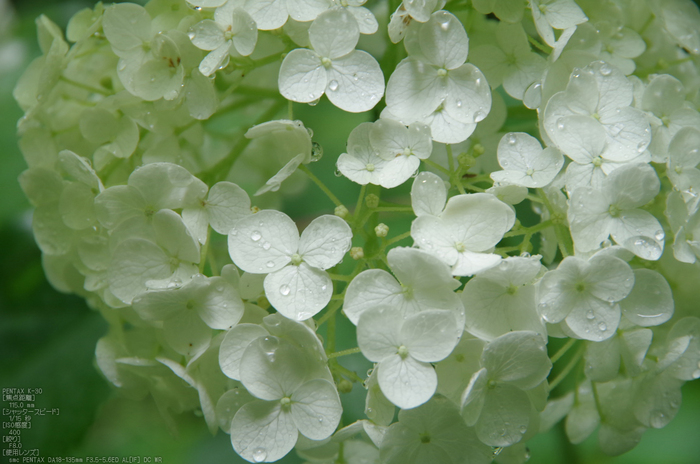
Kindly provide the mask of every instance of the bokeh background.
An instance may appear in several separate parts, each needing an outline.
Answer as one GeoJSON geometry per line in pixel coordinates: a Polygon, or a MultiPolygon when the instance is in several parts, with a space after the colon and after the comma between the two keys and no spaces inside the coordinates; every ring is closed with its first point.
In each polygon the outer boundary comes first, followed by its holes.
{"type": "MultiPolygon", "coordinates": [[[[23,449],[40,449],[40,456],[55,457],[160,456],[164,464],[212,463],[235,463],[244,462],[234,454],[226,434],[209,435],[202,418],[190,413],[177,417],[178,434],[171,435],[150,399],[138,402],[124,399],[101,377],[93,362],[95,343],[108,329],[100,315],[90,310],[79,297],[57,293],[45,280],[41,266],[40,253],[31,235],[31,209],[17,182],[17,177],[26,167],[16,142],[16,122],[23,114],[12,98],[12,91],[24,68],[39,54],[34,19],[44,13],[64,29],[73,13],[95,2],[70,0],[0,0],[0,247],[0,388],[43,388],[43,394],[37,397],[36,407],[59,408],[60,414],[32,418],[32,429],[22,433],[23,449]]],[[[700,464],[700,381],[684,385],[683,406],[674,421],[664,429],[647,431],[640,445],[626,455],[611,458],[599,453],[595,434],[580,446],[569,445],[562,428],[558,426],[530,441],[531,463],[700,464]]],[[[333,178],[333,162],[343,149],[347,135],[363,118],[359,116],[343,114],[323,102],[311,112],[307,106],[297,106],[294,113],[312,127],[326,154],[315,171],[324,170],[326,179],[338,186],[342,200],[351,203],[357,189],[344,179],[333,178]]],[[[283,208],[294,217],[311,212],[330,213],[332,204],[310,185],[305,194],[285,203],[283,208]]],[[[368,367],[359,355],[343,358],[343,364],[360,372],[368,367]]],[[[356,386],[343,402],[361,405],[363,392],[356,386]]],[[[346,335],[337,342],[339,350],[352,345],[354,333],[349,323],[346,335]]],[[[303,462],[292,453],[281,462],[290,464],[303,462]]]]}

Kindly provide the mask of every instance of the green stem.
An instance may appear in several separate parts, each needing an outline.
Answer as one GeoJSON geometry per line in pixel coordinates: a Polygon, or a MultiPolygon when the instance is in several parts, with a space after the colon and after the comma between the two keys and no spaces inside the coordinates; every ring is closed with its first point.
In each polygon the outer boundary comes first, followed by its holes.
{"type": "Polygon", "coordinates": [[[552,363],[556,363],[571,347],[575,345],[578,340],[576,339],[570,339],[567,343],[560,348],[550,359],[552,363]]]}
{"type": "Polygon", "coordinates": [[[308,176],[326,195],[336,206],[341,206],[342,204],[340,201],[321,180],[310,171],[307,166],[302,164],[298,168],[308,176]]]}
{"type": "Polygon", "coordinates": [[[355,354],[361,352],[360,347],[355,347],[357,348],[353,348],[335,352],[328,354],[328,358],[331,359],[343,356],[355,354]]]}
{"type": "Polygon", "coordinates": [[[211,231],[211,227],[207,227],[207,235],[205,243],[202,246],[200,250],[200,262],[198,268],[200,274],[203,274],[204,268],[206,264],[209,247],[211,231]]]}
{"type": "Polygon", "coordinates": [[[365,185],[362,185],[359,193],[355,209],[353,212],[353,222],[356,222],[358,218],[359,219],[362,208],[364,204],[364,200],[366,192],[367,187],[366,183],[365,185]]]}
{"type": "Polygon", "coordinates": [[[536,48],[542,52],[548,55],[552,52],[552,48],[544,44],[543,44],[533,37],[528,35],[528,39],[531,44],[536,48]]]}
{"type": "Polygon", "coordinates": [[[352,277],[343,275],[335,274],[328,273],[332,280],[343,281],[348,282],[352,280],[352,277]]]}
{"type": "Polygon", "coordinates": [[[350,370],[341,365],[334,359],[331,360],[333,365],[331,369],[336,370],[353,381],[362,384],[364,380],[353,371],[350,370]]]}
{"type": "MultiPolygon", "coordinates": [[[[201,175],[202,180],[210,186],[221,180],[226,178],[234,164],[238,158],[249,144],[252,140],[242,136],[235,145],[229,154],[216,164],[201,175]]],[[[254,122],[251,127],[267,121],[276,115],[286,102],[276,102],[254,122]]]]}
{"type": "Polygon", "coordinates": [[[465,188],[473,191],[480,192],[485,192],[486,190],[486,189],[479,187],[477,187],[469,183],[467,183],[462,186],[465,188]]]}
{"type": "Polygon", "coordinates": [[[559,373],[549,384],[550,391],[554,390],[568,375],[576,366],[582,358],[584,350],[580,348],[576,353],[570,360],[564,368],[559,373]]]}
{"type": "Polygon", "coordinates": [[[102,89],[97,88],[84,84],[61,75],[58,79],[66,83],[82,89],[90,92],[99,94],[105,96],[109,96],[114,94],[102,89]]]}
{"type": "Polygon", "coordinates": [[[440,171],[449,176],[450,175],[450,171],[437,163],[431,160],[427,159],[423,159],[422,162],[431,167],[435,169],[440,171]]]}
{"type": "Polygon", "coordinates": [[[373,211],[378,212],[413,212],[413,208],[409,206],[386,206],[384,207],[380,206],[378,207],[373,209],[373,211]]]}
{"type": "Polygon", "coordinates": [[[387,248],[395,243],[410,237],[412,232],[408,231],[406,232],[386,241],[383,248],[387,248]]]}
{"type": "Polygon", "coordinates": [[[317,326],[319,327],[333,316],[334,316],[337,310],[342,306],[343,301],[342,299],[337,301],[333,304],[332,302],[329,306],[328,309],[324,315],[317,321],[317,326]]]}
{"type": "Polygon", "coordinates": [[[524,235],[532,235],[540,231],[553,226],[553,220],[549,219],[534,226],[513,231],[506,233],[503,237],[510,237],[524,235]]]}

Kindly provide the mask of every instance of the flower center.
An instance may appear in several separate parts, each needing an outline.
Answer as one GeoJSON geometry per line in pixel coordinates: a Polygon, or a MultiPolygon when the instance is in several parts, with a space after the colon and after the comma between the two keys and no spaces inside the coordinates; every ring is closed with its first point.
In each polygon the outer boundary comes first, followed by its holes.
{"type": "Polygon", "coordinates": [[[611,216],[616,218],[620,216],[621,212],[620,208],[613,204],[612,206],[611,204],[608,211],[610,215],[611,216]]]}
{"type": "Polygon", "coordinates": [[[322,63],[325,68],[330,68],[332,64],[332,62],[330,58],[324,57],[321,60],[322,63]]]}
{"type": "Polygon", "coordinates": [[[291,263],[296,266],[299,266],[303,261],[302,257],[299,254],[295,253],[294,253],[291,258],[291,263]]]}
{"type": "Polygon", "coordinates": [[[371,163],[368,163],[366,166],[366,170],[370,172],[373,172],[375,169],[375,165],[371,163]]]}
{"type": "Polygon", "coordinates": [[[402,345],[398,348],[397,352],[402,359],[405,359],[408,355],[408,348],[403,345],[402,345]]]}
{"type": "Polygon", "coordinates": [[[596,167],[600,167],[603,163],[602,157],[598,156],[594,158],[593,157],[592,164],[596,167]]]}
{"type": "Polygon", "coordinates": [[[443,77],[447,75],[447,70],[445,68],[442,68],[438,69],[437,73],[439,77],[443,77]]]}
{"type": "Polygon", "coordinates": [[[466,249],[465,245],[461,242],[457,242],[454,246],[457,251],[461,253],[465,251],[466,251],[466,249]]]}

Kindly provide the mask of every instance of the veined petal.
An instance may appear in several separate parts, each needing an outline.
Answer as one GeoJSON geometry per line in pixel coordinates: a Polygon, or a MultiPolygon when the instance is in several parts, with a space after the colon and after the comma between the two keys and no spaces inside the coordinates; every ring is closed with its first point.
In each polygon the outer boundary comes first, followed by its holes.
{"type": "Polygon", "coordinates": [[[367,111],[373,108],[381,99],[384,93],[384,77],[377,61],[369,53],[359,50],[355,50],[344,56],[332,60],[332,65],[328,70],[326,94],[330,101],[339,108],[354,113],[367,111]]]}
{"type": "Polygon", "coordinates": [[[264,210],[240,220],[230,232],[228,241],[231,258],[237,266],[247,272],[256,273],[269,273],[281,269],[291,261],[291,257],[297,250],[299,238],[297,227],[291,219],[283,213],[272,210],[264,210]]]}
{"type": "Polygon", "coordinates": [[[283,411],[278,401],[262,401],[258,400],[246,404],[241,407],[233,418],[230,429],[231,440],[234,450],[242,457],[250,462],[273,462],[279,460],[292,450],[298,439],[298,431],[290,412],[283,411]]]}
{"type": "Polygon", "coordinates": [[[320,98],[323,94],[328,84],[327,73],[321,62],[320,57],[312,51],[307,49],[294,49],[284,59],[281,66],[278,83],[281,94],[286,98],[293,101],[305,103],[311,102],[320,98]]]}
{"type": "Polygon", "coordinates": [[[421,362],[414,359],[410,355],[403,359],[397,354],[382,361],[379,365],[378,381],[384,395],[393,403],[403,409],[410,409],[427,402],[435,393],[437,385],[437,376],[434,369],[430,364],[421,362]]]}
{"type": "Polygon", "coordinates": [[[350,248],[352,236],[352,232],[348,224],[342,219],[336,216],[324,215],[313,220],[302,233],[299,243],[299,253],[303,260],[311,266],[324,270],[332,267],[339,263],[345,254],[350,248]]]}
{"type": "Polygon", "coordinates": [[[300,321],[306,320],[321,311],[330,301],[333,291],[332,281],[326,272],[302,262],[299,266],[290,265],[271,273],[265,278],[264,285],[266,296],[275,309],[288,318],[293,320],[300,321]]]}

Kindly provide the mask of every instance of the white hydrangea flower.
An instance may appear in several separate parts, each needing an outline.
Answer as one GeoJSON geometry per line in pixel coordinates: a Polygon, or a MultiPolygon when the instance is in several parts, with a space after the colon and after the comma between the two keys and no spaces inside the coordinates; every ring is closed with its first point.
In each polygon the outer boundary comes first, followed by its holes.
{"type": "Polygon", "coordinates": [[[454,404],[444,397],[436,396],[429,401],[415,409],[404,409],[399,412],[398,421],[388,428],[380,449],[381,462],[388,464],[420,464],[424,463],[459,464],[466,462],[470,464],[486,464],[492,461],[492,449],[478,440],[472,429],[467,427],[454,404]]]}
{"type": "Polygon", "coordinates": [[[212,337],[211,329],[226,330],[237,324],[243,314],[243,304],[234,287],[221,277],[207,278],[199,275],[180,288],[146,292],[132,301],[133,308],[143,320],[163,321],[164,337],[173,349],[183,355],[192,356],[202,351],[208,347],[212,337]]]}
{"type": "Polygon", "coordinates": [[[500,21],[496,29],[496,43],[480,45],[472,50],[470,54],[470,60],[483,72],[492,88],[496,88],[502,84],[505,91],[514,98],[522,100],[528,87],[541,79],[546,68],[547,62],[543,57],[531,51],[525,31],[520,23],[510,24],[500,21]]]}
{"type": "Polygon", "coordinates": [[[573,162],[568,165],[565,177],[567,191],[571,193],[578,187],[592,187],[596,189],[600,188],[605,177],[613,171],[627,163],[647,163],[651,161],[650,153],[646,150],[631,156],[619,156],[606,141],[606,134],[604,128],[596,121],[586,116],[571,116],[566,118],[565,127],[558,128],[559,132],[558,142],[560,147],[573,162]]]}
{"type": "Polygon", "coordinates": [[[631,161],[646,151],[651,139],[651,130],[646,117],[640,110],[631,107],[633,100],[633,86],[624,74],[607,63],[596,61],[582,69],[575,68],[565,90],[557,93],[549,100],[544,112],[544,127],[548,136],[564,153],[568,152],[563,147],[578,130],[577,121],[573,116],[584,116],[592,119],[605,129],[605,144],[607,148],[607,158],[619,161],[631,161]]]}
{"type": "Polygon", "coordinates": [[[546,329],[536,306],[534,281],[541,269],[540,256],[531,257],[509,257],[496,266],[479,273],[467,283],[460,296],[466,308],[466,331],[486,341],[492,340],[510,331],[525,330],[536,332],[545,338],[546,329]]]}
{"type": "Polygon", "coordinates": [[[493,446],[509,446],[520,441],[528,431],[534,416],[540,415],[534,410],[528,391],[535,389],[545,380],[552,366],[546,352],[545,343],[541,335],[527,331],[516,331],[502,335],[486,345],[481,356],[481,369],[472,376],[469,384],[463,394],[461,402],[462,414],[467,425],[474,426],[478,437],[483,443],[493,446]]]}
{"type": "Polygon", "coordinates": [[[696,211],[693,215],[688,215],[686,204],[684,203],[680,193],[676,192],[670,192],[667,202],[666,216],[668,217],[675,234],[674,238],[673,251],[675,259],[681,262],[693,264],[700,258],[700,210],[696,211]]]}
{"type": "Polygon", "coordinates": [[[501,260],[500,256],[489,252],[502,238],[505,233],[514,225],[515,215],[511,207],[499,200],[494,195],[483,193],[457,195],[449,199],[445,208],[439,216],[421,215],[414,220],[411,227],[411,235],[419,247],[439,258],[452,268],[452,275],[468,276],[494,266],[501,260]]]}
{"type": "Polygon", "coordinates": [[[462,333],[453,311],[445,310],[426,310],[408,316],[401,308],[390,306],[376,306],[362,312],[357,325],[358,345],[367,359],[377,363],[378,382],[384,395],[393,403],[402,408],[413,408],[422,404],[429,400],[437,389],[437,375],[430,363],[439,361],[447,357],[457,344],[462,333]]]}
{"type": "Polygon", "coordinates": [[[538,298],[538,309],[548,323],[558,323],[565,320],[567,325],[576,336],[586,340],[601,341],[613,336],[620,322],[621,310],[618,303],[630,294],[634,284],[634,274],[626,262],[611,255],[598,253],[587,261],[578,257],[569,256],[562,261],[556,270],[547,272],[539,283],[538,298]]]}
{"type": "Polygon", "coordinates": [[[205,76],[209,76],[227,64],[230,55],[229,51],[233,48],[242,56],[249,56],[253,51],[257,41],[257,34],[258,30],[255,22],[252,17],[235,3],[231,1],[216,9],[213,20],[206,19],[192,26],[189,37],[197,48],[211,52],[202,61],[199,66],[200,72],[205,76]]]}
{"type": "Polygon", "coordinates": [[[700,129],[700,113],[685,102],[687,91],[681,82],[673,76],[666,74],[660,74],[651,78],[642,95],[640,108],[645,111],[650,121],[652,132],[652,138],[649,148],[655,162],[664,162],[668,159],[671,140],[682,128],[689,127],[700,129]]]}
{"type": "Polygon", "coordinates": [[[265,210],[238,221],[229,234],[229,252],[234,263],[244,271],[259,274],[268,274],[264,282],[265,293],[271,304],[283,315],[294,320],[306,320],[322,310],[330,300],[333,290],[332,281],[325,270],[338,264],[351,246],[352,232],[346,222],[335,216],[325,215],[317,218],[309,224],[300,237],[296,225],[286,214],[272,210],[265,210]]]}
{"type": "Polygon", "coordinates": [[[428,309],[452,310],[463,328],[464,308],[454,291],[461,285],[452,276],[448,267],[437,258],[426,252],[413,248],[396,247],[390,250],[387,256],[388,267],[395,273],[396,278],[384,270],[376,269],[365,270],[356,276],[347,288],[343,309],[350,321],[357,325],[361,314],[365,311],[379,305],[388,305],[400,309],[407,315],[412,315],[428,309]]]}
{"type": "Polygon", "coordinates": [[[191,234],[179,215],[172,210],[162,209],[152,215],[152,228],[138,233],[140,226],[133,227],[133,221],[122,230],[137,232],[133,235],[129,235],[115,246],[107,273],[107,280],[110,290],[114,296],[129,305],[136,296],[150,289],[161,288],[170,288],[179,286],[199,272],[196,265],[200,260],[199,243],[191,234]]]}
{"type": "Polygon", "coordinates": [[[530,188],[541,188],[551,183],[559,172],[564,162],[563,156],[556,148],[550,147],[543,149],[537,139],[525,133],[507,133],[499,143],[497,153],[499,163],[504,170],[492,172],[490,176],[496,182],[508,183],[530,188]]]}
{"type": "Polygon", "coordinates": [[[282,62],[279,77],[279,92],[287,99],[298,102],[307,103],[316,101],[325,93],[331,102],[339,108],[349,112],[363,112],[372,109],[380,100],[384,92],[384,78],[378,63],[368,52],[354,49],[360,37],[360,30],[353,16],[343,8],[326,11],[318,16],[309,29],[309,37],[312,49],[296,49],[289,53],[282,62]]]}
{"type": "Polygon", "coordinates": [[[378,29],[378,23],[372,11],[363,5],[365,4],[367,0],[324,0],[327,4],[327,8],[342,8],[349,12],[356,20],[361,34],[366,34],[370,35],[376,33],[378,29]]]}
{"type": "MultiPolygon", "coordinates": [[[[572,0],[529,0],[530,7],[535,25],[538,33],[548,46],[554,47],[558,45],[559,40],[555,39],[554,29],[565,30],[562,36],[567,35],[566,30],[574,29],[579,24],[586,22],[588,19],[579,6],[572,0]]],[[[566,39],[568,40],[573,32],[572,30],[566,39]]]]}
{"type": "Polygon", "coordinates": [[[335,386],[326,379],[309,376],[310,368],[309,363],[302,350],[287,340],[273,336],[266,336],[252,341],[244,351],[241,361],[241,381],[250,394],[258,399],[244,405],[236,413],[231,424],[230,431],[233,448],[241,456],[250,462],[274,462],[286,455],[296,444],[299,433],[313,440],[322,440],[328,438],[338,426],[343,409],[335,386]]]}
{"type": "Polygon", "coordinates": [[[126,220],[133,218],[147,223],[154,213],[162,209],[179,209],[195,203],[199,199],[204,198],[207,192],[207,185],[181,166],[170,163],[152,163],[138,168],[132,172],[127,181],[127,185],[118,185],[107,188],[95,198],[95,210],[101,225],[108,229],[113,229],[126,220]]]}
{"type": "Polygon", "coordinates": [[[571,197],[568,215],[572,237],[576,247],[582,251],[591,251],[599,248],[602,242],[611,236],[614,241],[643,259],[658,260],[663,252],[665,234],[659,221],[650,213],[639,208],[654,199],[660,188],[660,182],[653,168],[646,164],[627,164],[614,171],[602,181],[600,188],[582,187],[575,190],[571,197]]]}
{"type": "Polygon", "coordinates": [[[161,99],[172,100],[181,95],[185,74],[181,52],[177,41],[177,33],[159,33],[158,24],[153,22],[147,10],[142,6],[131,3],[122,3],[106,7],[103,18],[103,26],[104,32],[114,51],[120,58],[117,70],[121,82],[129,92],[147,101],[153,101],[161,99]]]}
{"type": "Polygon", "coordinates": [[[348,141],[348,153],[341,154],[337,161],[337,165],[340,172],[351,180],[362,185],[370,183],[387,188],[393,188],[401,184],[410,178],[420,166],[420,160],[428,158],[432,152],[432,145],[429,128],[421,123],[413,123],[407,128],[400,123],[392,120],[383,119],[372,123],[362,123],[351,132],[348,141]]]}
{"type": "Polygon", "coordinates": [[[389,80],[386,97],[387,107],[381,116],[408,124],[418,121],[429,125],[434,141],[446,143],[458,143],[464,140],[474,131],[476,124],[487,116],[491,106],[491,92],[482,73],[475,66],[465,63],[468,52],[468,38],[463,26],[451,13],[442,10],[432,14],[430,20],[425,23],[412,23],[403,42],[409,56],[396,67],[389,80]]]}

